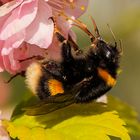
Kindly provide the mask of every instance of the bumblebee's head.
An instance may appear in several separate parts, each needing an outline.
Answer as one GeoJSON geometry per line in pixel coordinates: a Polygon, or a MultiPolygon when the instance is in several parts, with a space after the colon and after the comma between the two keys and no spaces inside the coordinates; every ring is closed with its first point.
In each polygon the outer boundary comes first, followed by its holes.
{"type": "Polygon", "coordinates": [[[103,40],[99,40],[97,44],[97,48],[96,52],[99,57],[103,60],[107,61],[109,63],[116,63],[117,60],[118,62],[119,51],[116,44],[115,46],[114,44],[114,46],[110,44],[108,44],[104,41],[103,40]]]}
{"type": "Polygon", "coordinates": [[[104,69],[108,69],[109,72],[111,70],[112,73],[116,75],[116,70],[118,67],[119,60],[120,54],[120,52],[118,48],[116,42],[114,46],[110,44],[109,44],[102,40],[98,40],[97,46],[96,49],[96,56],[97,56],[99,61],[98,66],[104,69]],[[113,68],[114,72],[112,70],[113,68]]]}

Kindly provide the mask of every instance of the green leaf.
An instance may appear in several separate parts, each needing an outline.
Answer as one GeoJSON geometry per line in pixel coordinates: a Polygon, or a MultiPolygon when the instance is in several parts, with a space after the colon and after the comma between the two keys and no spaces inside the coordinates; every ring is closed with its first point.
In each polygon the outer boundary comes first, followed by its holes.
{"type": "MultiPolygon", "coordinates": [[[[70,111],[72,116],[73,114],[73,116],[78,114],[82,115],[96,114],[108,111],[112,111],[115,110],[119,112],[119,116],[126,122],[127,126],[128,129],[130,134],[136,136],[140,136],[140,124],[137,119],[137,114],[132,107],[123,102],[118,99],[111,96],[109,96],[108,99],[108,104],[106,106],[101,104],[95,103],[90,104],[86,104],[80,105],[82,104],[77,105],[73,105],[69,107],[68,108],[63,110],[66,113],[60,118],[64,119],[68,117],[69,117],[70,112],[69,114],[70,111]],[[86,111],[87,110],[89,111],[86,111]]],[[[46,105],[42,105],[38,107],[33,107],[30,109],[31,111],[36,109],[36,112],[42,112],[40,113],[47,112],[48,112],[50,106],[46,105]]],[[[50,117],[53,118],[53,115],[50,117]]],[[[55,116],[57,116],[56,114],[55,116]]],[[[56,120],[55,118],[54,120],[56,120]]],[[[55,121],[54,122],[55,124],[55,121]]]]}
{"type": "Polygon", "coordinates": [[[134,136],[139,136],[140,139],[140,122],[138,120],[138,115],[134,109],[134,108],[131,107],[127,104],[123,102],[118,99],[111,96],[109,96],[108,99],[109,100],[108,105],[106,109],[107,110],[116,110],[119,114],[120,117],[126,122],[127,126],[126,126],[130,134],[134,136]]]}
{"type": "MultiPolygon", "coordinates": [[[[112,111],[114,112],[108,112],[102,113],[95,115],[82,115],[73,116],[62,121],[54,125],[50,128],[47,127],[47,124],[50,122],[49,118],[51,114],[49,114],[41,116],[36,117],[30,116],[25,115],[20,117],[12,122],[5,122],[7,129],[9,133],[12,138],[16,138],[16,137],[20,140],[34,140],[38,139],[43,140],[71,140],[89,140],[94,137],[94,140],[104,139],[105,140],[110,140],[110,136],[112,136],[117,137],[123,140],[130,140],[130,138],[127,132],[127,129],[124,127],[125,123],[122,119],[120,119],[116,111],[112,111]],[[42,125],[41,123],[42,121],[43,123],[42,125]],[[40,125],[39,124],[40,121],[40,125]]],[[[61,113],[65,113],[61,110],[57,111],[60,113],[60,117],[62,117],[61,113]]],[[[59,116],[57,116],[59,121],[59,116]]],[[[52,122],[53,120],[55,118],[52,118],[52,122]]]]}
{"type": "Polygon", "coordinates": [[[85,137],[90,138],[88,139],[94,138],[94,140],[104,139],[109,140],[109,139],[108,135],[121,138],[123,140],[129,140],[130,138],[127,133],[127,131],[123,125],[125,125],[124,121],[119,118],[116,111],[112,112],[107,112],[97,115],[82,117],[84,116],[76,116],[72,118],[62,122],[52,128],[56,130],[57,130],[62,133],[73,136],[74,137],[77,139],[85,139],[85,137]]]}
{"type": "MultiPolygon", "coordinates": [[[[22,115],[20,110],[24,107],[25,104],[29,103],[24,101],[24,106],[21,103],[20,106],[16,110],[11,121],[5,123],[7,127],[8,132],[9,132],[11,137],[15,139],[17,136],[20,140],[24,139],[25,140],[30,140],[26,138],[28,137],[31,140],[37,139],[44,140],[44,139],[49,140],[66,140],[64,139],[69,140],[69,139],[74,140],[79,140],[77,139],[84,140],[90,140],[94,136],[94,140],[98,139],[101,139],[108,140],[113,137],[108,137],[111,136],[118,137],[125,140],[130,139],[127,133],[126,127],[127,128],[130,134],[136,136],[140,135],[139,133],[140,131],[140,125],[137,119],[137,113],[129,106],[118,99],[115,98],[111,96],[109,96],[109,100],[107,105],[103,104],[96,103],[94,102],[86,104],[74,104],[45,115],[37,116],[28,116],[22,113],[22,115]],[[126,122],[126,126],[124,127],[125,123],[123,122],[126,122]],[[28,134],[24,137],[25,133],[28,134]],[[117,111],[118,113],[115,112],[117,111]]],[[[42,110],[43,108],[45,107],[41,106],[42,110]]],[[[28,101],[31,102],[31,100],[28,101]]]]}

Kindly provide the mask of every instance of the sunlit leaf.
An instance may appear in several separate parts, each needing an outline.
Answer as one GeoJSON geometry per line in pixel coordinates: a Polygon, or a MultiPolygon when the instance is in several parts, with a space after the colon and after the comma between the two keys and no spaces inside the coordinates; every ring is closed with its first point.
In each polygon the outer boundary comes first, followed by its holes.
{"type": "Polygon", "coordinates": [[[116,112],[115,111],[113,112],[107,112],[97,115],[82,117],[84,116],[76,116],[72,118],[62,122],[52,128],[53,129],[57,130],[62,133],[72,135],[72,136],[77,138],[78,139],[82,139],[80,138],[86,139],[83,137],[87,136],[86,137],[90,135],[90,139],[93,138],[98,140],[101,139],[109,139],[108,135],[118,137],[122,139],[123,140],[128,140],[130,139],[127,133],[127,131],[123,125],[125,125],[124,121],[120,119],[116,112]],[[80,129],[81,127],[81,131],[79,131],[80,129]]]}
{"type": "MultiPolygon", "coordinates": [[[[17,112],[13,117],[12,121],[6,123],[7,129],[10,134],[11,137],[14,138],[18,137],[20,140],[25,139],[23,140],[28,140],[26,137],[30,138],[30,140],[39,138],[38,139],[42,140],[46,139],[47,140],[80,140],[89,140],[92,138],[99,140],[99,139],[110,140],[110,136],[118,137],[119,138],[123,140],[128,140],[130,139],[127,133],[126,127],[127,128],[130,134],[133,135],[139,135],[140,129],[140,125],[136,118],[137,118],[137,114],[136,113],[131,107],[119,100],[113,97],[109,96],[109,100],[107,105],[93,102],[92,103],[84,104],[74,104],[64,108],[58,110],[48,114],[37,116],[30,116],[23,114],[18,114],[18,109],[20,113],[21,106],[15,111],[17,112]],[[25,133],[27,135],[24,137],[25,133]]],[[[40,107],[43,108],[43,106],[40,107]]]]}
{"type": "MultiPolygon", "coordinates": [[[[50,128],[46,128],[42,126],[38,126],[38,121],[34,119],[37,117],[27,116],[25,115],[17,119],[16,119],[12,122],[7,122],[7,129],[13,139],[17,137],[20,140],[34,140],[38,139],[43,140],[66,140],[64,139],[71,140],[89,140],[94,137],[94,140],[104,139],[105,140],[110,140],[109,136],[112,136],[117,137],[123,140],[130,140],[130,138],[127,132],[127,129],[124,127],[125,123],[122,119],[120,119],[116,111],[112,111],[114,112],[107,112],[96,115],[82,116],[77,115],[62,121],[63,122],[58,123],[50,128]],[[27,122],[28,119],[28,124],[27,122]]],[[[40,119],[45,119],[43,115],[40,119]]],[[[47,118],[47,114],[45,117],[47,118]]],[[[46,125],[47,127],[47,123],[46,121],[46,125]]]]}

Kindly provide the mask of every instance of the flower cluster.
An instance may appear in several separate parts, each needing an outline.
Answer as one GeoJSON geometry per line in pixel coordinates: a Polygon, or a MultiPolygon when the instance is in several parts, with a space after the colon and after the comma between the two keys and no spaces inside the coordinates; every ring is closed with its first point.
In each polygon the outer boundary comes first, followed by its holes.
{"type": "Polygon", "coordinates": [[[19,60],[28,58],[35,55],[44,55],[45,50],[49,48],[50,52],[57,53],[53,51],[57,51],[55,47],[57,45],[53,35],[54,29],[54,24],[51,18],[53,15],[56,19],[57,26],[62,33],[67,37],[71,27],[71,23],[66,21],[63,17],[59,16],[60,13],[63,13],[68,16],[75,18],[77,18],[84,13],[86,9],[88,4],[88,0],[0,0],[0,72],[5,70],[10,73],[14,74],[21,71],[26,69],[26,68],[30,62],[28,61],[22,63],[21,64],[19,60]]]}

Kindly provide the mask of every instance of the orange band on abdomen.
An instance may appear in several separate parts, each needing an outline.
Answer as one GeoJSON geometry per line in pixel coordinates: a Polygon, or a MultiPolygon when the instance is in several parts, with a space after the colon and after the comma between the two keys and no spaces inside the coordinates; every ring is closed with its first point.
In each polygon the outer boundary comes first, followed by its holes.
{"type": "Polygon", "coordinates": [[[105,81],[107,85],[112,87],[113,86],[116,84],[116,79],[111,76],[107,71],[101,68],[98,68],[98,73],[101,78],[105,81]]]}
{"type": "Polygon", "coordinates": [[[64,91],[63,86],[61,82],[55,79],[50,79],[48,82],[48,87],[51,94],[52,95],[54,95],[64,93],[64,91]]]}

